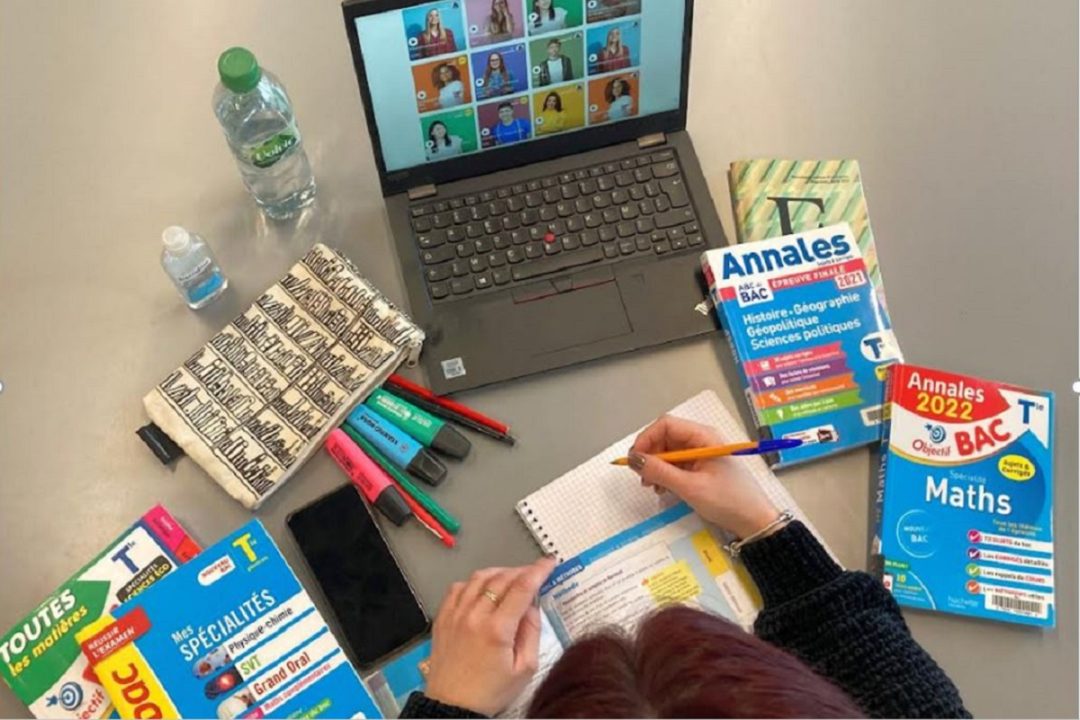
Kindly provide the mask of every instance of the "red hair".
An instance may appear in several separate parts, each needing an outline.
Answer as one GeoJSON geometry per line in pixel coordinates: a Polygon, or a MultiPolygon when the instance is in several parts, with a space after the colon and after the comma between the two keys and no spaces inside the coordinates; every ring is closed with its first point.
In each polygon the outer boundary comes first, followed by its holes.
{"type": "Polygon", "coordinates": [[[642,622],[635,638],[609,630],[577,642],[565,652],[534,695],[529,710],[529,717],[593,718],[598,717],[747,717],[770,718],[793,717],[860,717],[863,713],[845,693],[793,656],[718,617],[685,607],[674,607],[659,612],[642,622]]]}

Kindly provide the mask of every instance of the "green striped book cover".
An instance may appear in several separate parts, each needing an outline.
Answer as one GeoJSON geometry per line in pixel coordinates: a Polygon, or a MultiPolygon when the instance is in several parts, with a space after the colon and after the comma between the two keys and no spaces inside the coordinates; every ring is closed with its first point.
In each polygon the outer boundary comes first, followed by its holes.
{"type": "Polygon", "coordinates": [[[884,289],[858,163],[854,160],[788,160],[768,158],[738,161],[731,164],[729,172],[730,188],[738,242],[743,243],[778,237],[844,222],[849,224],[860,248],[881,304],[885,306],[884,289]]]}

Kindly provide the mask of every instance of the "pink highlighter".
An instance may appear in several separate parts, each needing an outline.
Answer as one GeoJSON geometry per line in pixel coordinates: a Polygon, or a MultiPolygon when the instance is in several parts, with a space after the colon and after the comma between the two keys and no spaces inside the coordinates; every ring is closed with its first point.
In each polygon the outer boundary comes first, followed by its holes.
{"type": "Polygon", "coordinates": [[[411,510],[385,472],[358,447],[347,434],[336,427],[327,438],[324,444],[325,448],[369,503],[380,511],[394,524],[400,526],[412,515],[411,510]]]}

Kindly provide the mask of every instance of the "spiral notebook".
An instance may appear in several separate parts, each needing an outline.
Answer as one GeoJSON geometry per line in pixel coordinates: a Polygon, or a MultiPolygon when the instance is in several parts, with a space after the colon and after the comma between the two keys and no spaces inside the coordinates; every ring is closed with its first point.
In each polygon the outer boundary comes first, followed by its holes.
{"type": "MultiPolygon", "coordinates": [[[[677,503],[677,499],[669,494],[658,497],[652,489],[642,487],[633,473],[626,468],[610,465],[612,460],[626,455],[639,430],[612,445],[599,454],[519,502],[515,508],[542,549],[562,561],[574,557],[611,537],[652,518],[677,503]]],[[[671,410],[668,414],[714,427],[728,443],[749,441],[747,433],[724,406],[714,391],[705,390],[671,410]]],[[[820,540],[820,535],[796,505],[792,497],[769,469],[761,457],[724,458],[731,473],[743,473],[753,478],[778,508],[789,508],[820,540]]]]}

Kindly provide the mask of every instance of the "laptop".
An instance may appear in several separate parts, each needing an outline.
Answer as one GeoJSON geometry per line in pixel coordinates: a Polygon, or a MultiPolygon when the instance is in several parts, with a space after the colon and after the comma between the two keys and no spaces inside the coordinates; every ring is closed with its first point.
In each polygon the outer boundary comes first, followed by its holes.
{"type": "Polygon", "coordinates": [[[727,244],[686,126],[693,0],[345,0],[343,10],[376,161],[411,313],[428,335],[421,361],[432,390],[451,393],[711,332],[716,322],[700,307],[706,291],[698,263],[703,250],[727,244]]]}

